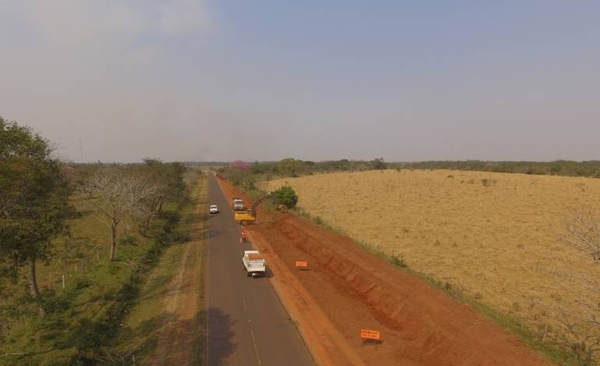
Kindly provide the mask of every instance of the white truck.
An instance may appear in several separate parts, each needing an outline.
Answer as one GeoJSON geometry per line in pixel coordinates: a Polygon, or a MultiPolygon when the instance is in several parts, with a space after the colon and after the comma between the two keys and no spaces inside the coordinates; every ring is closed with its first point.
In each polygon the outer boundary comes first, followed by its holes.
{"type": "Polygon", "coordinates": [[[234,198],[232,201],[232,207],[234,211],[240,211],[244,210],[244,204],[242,199],[240,198],[234,198]]]}
{"type": "Polygon", "coordinates": [[[248,277],[264,276],[266,273],[266,269],[265,260],[260,253],[256,250],[247,250],[243,252],[242,259],[243,266],[247,273],[248,277]]]}

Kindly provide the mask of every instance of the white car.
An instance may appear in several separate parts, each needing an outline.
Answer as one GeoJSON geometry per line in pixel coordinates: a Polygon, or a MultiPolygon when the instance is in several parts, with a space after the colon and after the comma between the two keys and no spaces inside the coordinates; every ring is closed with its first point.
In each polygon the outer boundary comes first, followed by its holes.
{"type": "Polygon", "coordinates": [[[209,210],[211,214],[214,214],[219,212],[217,205],[210,205],[210,206],[209,210]]]}

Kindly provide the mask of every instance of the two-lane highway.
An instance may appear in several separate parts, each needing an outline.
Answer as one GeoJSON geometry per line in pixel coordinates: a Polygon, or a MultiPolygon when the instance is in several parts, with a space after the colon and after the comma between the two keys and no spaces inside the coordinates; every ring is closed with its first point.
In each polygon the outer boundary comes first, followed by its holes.
{"type": "Polygon", "coordinates": [[[239,244],[239,227],[233,219],[233,213],[230,204],[223,195],[213,174],[209,172],[208,183],[208,194],[209,204],[218,204],[220,213],[211,216],[208,221],[205,302],[207,329],[206,364],[210,366],[223,365],[232,365],[297,366],[314,365],[312,358],[298,332],[278,298],[268,278],[271,274],[267,267],[267,278],[247,277],[241,261],[241,256],[244,249],[251,249],[251,244],[239,244]]]}

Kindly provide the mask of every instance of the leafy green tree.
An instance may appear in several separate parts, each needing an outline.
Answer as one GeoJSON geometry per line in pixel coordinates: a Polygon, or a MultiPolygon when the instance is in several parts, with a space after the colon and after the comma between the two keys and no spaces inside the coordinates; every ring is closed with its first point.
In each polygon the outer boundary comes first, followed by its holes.
{"type": "Polygon", "coordinates": [[[285,176],[296,177],[301,175],[305,170],[304,164],[301,160],[297,160],[292,158],[287,158],[280,160],[277,164],[277,170],[280,174],[285,176]]]}
{"type": "Polygon", "coordinates": [[[383,170],[387,169],[387,165],[384,160],[383,158],[379,158],[375,159],[370,162],[373,169],[378,170],[383,170]]]}
{"type": "Polygon", "coordinates": [[[39,299],[40,293],[37,280],[36,267],[37,262],[50,260],[52,252],[52,239],[68,230],[66,220],[71,210],[69,203],[69,187],[62,174],[59,162],[51,157],[52,150],[48,141],[36,134],[28,127],[20,126],[15,122],[7,121],[0,117],[0,264],[4,275],[9,275],[13,280],[17,278],[20,268],[25,265],[29,265],[29,283],[31,295],[34,299],[39,299]]]}
{"type": "Polygon", "coordinates": [[[288,186],[284,186],[274,191],[274,194],[278,203],[285,205],[289,209],[294,208],[297,204],[298,200],[298,196],[292,187],[288,186]]]}
{"type": "Polygon", "coordinates": [[[154,159],[146,158],[141,169],[141,174],[146,174],[151,183],[155,186],[156,190],[154,194],[149,195],[141,202],[137,211],[140,221],[142,234],[146,235],[152,218],[161,214],[164,203],[169,202],[180,202],[186,195],[186,186],[184,180],[185,167],[179,163],[164,163],[158,159],[154,159]]]}

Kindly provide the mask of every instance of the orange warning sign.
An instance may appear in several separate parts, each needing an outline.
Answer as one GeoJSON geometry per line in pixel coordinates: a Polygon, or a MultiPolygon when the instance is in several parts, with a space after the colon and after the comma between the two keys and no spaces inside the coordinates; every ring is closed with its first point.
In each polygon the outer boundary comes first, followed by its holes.
{"type": "Polygon", "coordinates": [[[361,338],[366,339],[379,340],[381,339],[381,335],[379,331],[361,329],[361,338]]]}
{"type": "Polygon", "coordinates": [[[305,261],[296,261],[295,264],[296,267],[302,269],[306,269],[308,267],[308,263],[305,261]]]}

